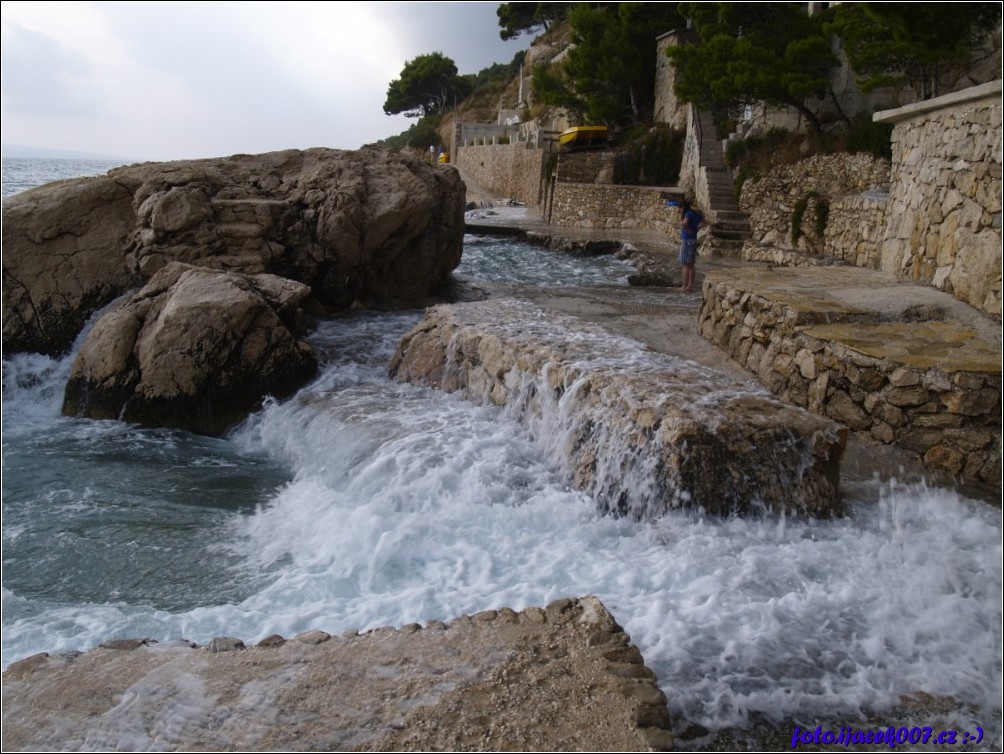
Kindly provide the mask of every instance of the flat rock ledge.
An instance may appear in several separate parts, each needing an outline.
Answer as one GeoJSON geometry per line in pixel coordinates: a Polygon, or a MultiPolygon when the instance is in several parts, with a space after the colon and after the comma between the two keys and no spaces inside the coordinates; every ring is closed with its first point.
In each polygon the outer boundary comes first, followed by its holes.
{"type": "Polygon", "coordinates": [[[520,300],[494,299],[482,302],[437,306],[402,341],[390,365],[390,374],[400,380],[461,392],[473,401],[496,404],[527,425],[551,462],[570,477],[574,485],[592,495],[604,510],[640,518],[656,517],[677,506],[700,506],[709,512],[723,514],[789,510],[827,517],[842,510],[837,477],[847,431],[831,420],[780,402],[764,390],[739,383],[734,378],[695,363],[645,350],[638,342],[611,335],[603,329],[520,300]]]}
{"type": "Polygon", "coordinates": [[[949,474],[962,484],[1001,491],[1001,326],[945,293],[923,286],[895,285],[883,275],[867,269],[817,267],[773,270],[733,269],[709,272],[704,283],[698,331],[750,372],[781,399],[829,417],[869,440],[894,445],[913,453],[932,471],[949,474]]]}
{"type": "Polygon", "coordinates": [[[244,751],[252,750],[445,751],[667,751],[673,746],[665,697],[638,650],[597,597],[558,600],[543,608],[490,610],[450,621],[331,635],[316,629],[287,640],[271,635],[249,648],[233,637],[219,637],[201,648],[184,641],[159,643],[144,639],[111,641],[87,652],[55,656],[39,654],[9,665],[3,676],[3,751],[71,750],[244,751]]]}

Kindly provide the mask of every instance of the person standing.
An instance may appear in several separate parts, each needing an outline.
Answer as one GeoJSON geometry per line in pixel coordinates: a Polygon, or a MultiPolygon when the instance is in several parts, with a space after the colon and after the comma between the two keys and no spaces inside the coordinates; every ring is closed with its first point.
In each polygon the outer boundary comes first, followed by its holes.
{"type": "Polygon", "coordinates": [[[701,213],[692,207],[688,199],[684,198],[678,205],[681,213],[681,245],[679,255],[679,262],[682,268],[682,279],[681,290],[685,292],[692,292],[695,280],[695,268],[697,252],[698,234],[699,229],[707,224],[706,220],[701,213]]]}

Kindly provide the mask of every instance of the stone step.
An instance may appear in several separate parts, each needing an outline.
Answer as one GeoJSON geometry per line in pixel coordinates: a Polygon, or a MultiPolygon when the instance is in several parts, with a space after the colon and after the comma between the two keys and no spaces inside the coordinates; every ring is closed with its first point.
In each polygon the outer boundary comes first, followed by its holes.
{"type": "Polygon", "coordinates": [[[741,222],[722,220],[721,215],[727,213],[719,211],[713,226],[731,232],[743,232],[751,235],[751,227],[749,221],[741,222]]]}
{"type": "Polygon", "coordinates": [[[717,230],[712,226],[711,235],[724,241],[738,241],[741,243],[750,237],[749,233],[745,231],[717,230]]]}
{"type": "Polygon", "coordinates": [[[743,223],[749,226],[749,217],[746,213],[739,211],[735,211],[731,212],[719,212],[716,217],[716,222],[728,222],[743,223]]]}
{"type": "Polygon", "coordinates": [[[738,210],[738,206],[734,199],[730,198],[723,198],[711,198],[709,202],[713,209],[720,211],[734,211],[738,210]]]}
{"type": "Polygon", "coordinates": [[[719,209],[738,210],[738,204],[734,196],[730,194],[728,195],[709,195],[710,202],[715,208],[719,209]]]}
{"type": "Polygon", "coordinates": [[[736,259],[741,259],[745,242],[727,239],[721,239],[713,236],[709,241],[706,241],[703,247],[703,251],[712,256],[736,259]]]}

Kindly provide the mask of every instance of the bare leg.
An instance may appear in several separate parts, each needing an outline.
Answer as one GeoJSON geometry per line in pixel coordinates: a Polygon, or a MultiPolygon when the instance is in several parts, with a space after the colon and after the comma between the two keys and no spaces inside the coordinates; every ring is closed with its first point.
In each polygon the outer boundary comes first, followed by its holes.
{"type": "Polygon", "coordinates": [[[695,276],[695,268],[693,264],[682,265],[682,290],[685,292],[692,292],[695,276]]]}

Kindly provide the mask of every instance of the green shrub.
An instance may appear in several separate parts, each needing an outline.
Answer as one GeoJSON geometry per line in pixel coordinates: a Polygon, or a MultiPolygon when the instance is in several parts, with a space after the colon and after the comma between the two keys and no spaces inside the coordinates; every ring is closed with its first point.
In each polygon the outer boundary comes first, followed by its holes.
{"type": "Polygon", "coordinates": [[[884,123],[875,123],[869,118],[854,121],[845,137],[847,152],[865,152],[881,158],[892,159],[892,145],[891,141],[892,125],[884,123]]]}
{"type": "Polygon", "coordinates": [[[815,209],[814,226],[817,237],[821,239],[824,235],[828,220],[829,200],[813,191],[799,198],[796,202],[792,212],[791,223],[791,240],[793,246],[797,247],[802,234],[802,226],[805,215],[811,201],[815,209]]]}
{"type": "Polygon", "coordinates": [[[630,129],[640,137],[633,140],[620,150],[615,158],[613,182],[619,185],[636,185],[659,186],[675,185],[678,181],[682,162],[685,137],[683,132],[664,126],[660,126],[650,129],[630,129]]]}

